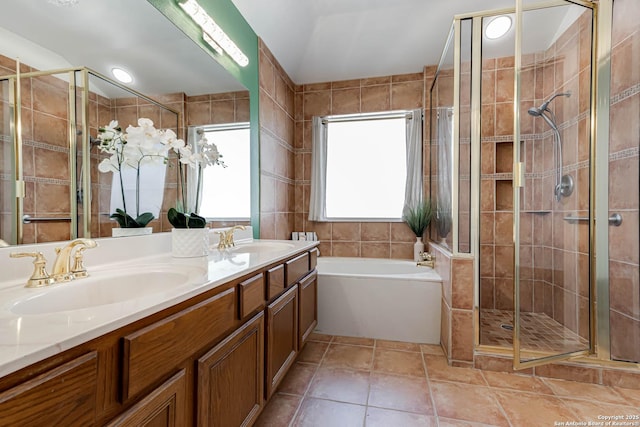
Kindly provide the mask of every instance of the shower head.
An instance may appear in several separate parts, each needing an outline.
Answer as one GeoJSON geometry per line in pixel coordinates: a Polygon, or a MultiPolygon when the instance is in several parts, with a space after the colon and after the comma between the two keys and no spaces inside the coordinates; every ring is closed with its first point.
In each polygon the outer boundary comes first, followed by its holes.
{"type": "Polygon", "coordinates": [[[570,97],[572,92],[568,91],[569,92],[555,94],[550,98],[538,107],[533,107],[528,110],[528,114],[535,117],[542,117],[549,125],[552,129],[557,130],[557,127],[555,123],[555,119],[553,114],[548,106],[556,97],[563,96],[570,97]],[[551,119],[543,112],[547,111],[552,117],[551,119]]]}
{"type": "Polygon", "coordinates": [[[555,94],[545,102],[539,107],[541,111],[547,110],[547,108],[550,102],[554,100],[557,97],[562,96],[569,97],[571,96],[571,92],[569,91],[564,93],[559,93],[555,94]]]}

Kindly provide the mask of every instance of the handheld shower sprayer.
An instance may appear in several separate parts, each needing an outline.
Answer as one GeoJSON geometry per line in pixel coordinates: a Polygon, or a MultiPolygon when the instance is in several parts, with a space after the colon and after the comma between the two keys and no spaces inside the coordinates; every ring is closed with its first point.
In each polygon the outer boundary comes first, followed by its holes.
{"type": "Polygon", "coordinates": [[[539,107],[533,107],[528,110],[528,114],[535,117],[542,117],[544,121],[548,124],[554,133],[555,169],[556,180],[554,192],[556,200],[560,201],[562,196],[567,197],[572,194],[574,185],[573,180],[570,175],[563,175],[562,167],[563,163],[562,156],[562,143],[560,133],[556,121],[554,113],[549,108],[549,104],[557,97],[561,96],[570,97],[572,92],[556,93],[546,101],[542,103],[539,107]]]}

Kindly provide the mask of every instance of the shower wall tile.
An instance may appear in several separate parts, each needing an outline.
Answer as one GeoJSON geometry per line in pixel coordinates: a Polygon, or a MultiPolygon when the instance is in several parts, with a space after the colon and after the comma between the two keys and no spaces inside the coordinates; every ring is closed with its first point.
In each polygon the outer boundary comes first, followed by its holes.
{"type": "Polygon", "coordinates": [[[474,336],[473,313],[471,310],[465,310],[453,309],[451,317],[451,359],[454,361],[473,361],[474,336]]]}
{"type": "Polygon", "coordinates": [[[473,307],[473,291],[474,277],[473,260],[469,259],[454,259],[452,262],[452,272],[451,276],[452,290],[452,307],[455,309],[462,309],[471,310],[473,307]]]}

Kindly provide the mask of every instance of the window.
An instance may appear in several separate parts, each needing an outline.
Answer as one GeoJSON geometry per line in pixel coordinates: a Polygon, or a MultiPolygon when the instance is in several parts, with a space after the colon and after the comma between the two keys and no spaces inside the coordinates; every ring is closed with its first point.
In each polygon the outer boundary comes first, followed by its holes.
{"type": "Polygon", "coordinates": [[[401,111],[352,115],[348,116],[313,117],[312,128],[312,162],[308,220],[313,221],[400,221],[403,211],[420,203],[423,197],[422,164],[422,109],[401,111]]]}
{"type": "Polygon", "coordinates": [[[207,126],[202,128],[205,138],[209,141],[215,143],[227,167],[225,168],[217,165],[205,168],[203,178],[203,196],[199,214],[210,220],[246,220],[250,218],[250,132],[248,123],[237,123],[232,124],[207,126]]]}
{"type": "Polygon", "coordinates": [[[406,178],[406,113],[379,115],[368,118],[348,119],[330,118],[327,121],[326,203],[326,218],[334,220],[359,220],[363,219],[380,220],[395,220],[401,218],[404,203],[406,178]]]}

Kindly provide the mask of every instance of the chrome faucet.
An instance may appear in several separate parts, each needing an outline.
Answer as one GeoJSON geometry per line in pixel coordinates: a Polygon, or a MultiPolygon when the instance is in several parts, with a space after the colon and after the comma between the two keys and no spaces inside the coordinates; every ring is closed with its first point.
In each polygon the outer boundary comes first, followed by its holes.
{"type": "Polygon", "coordinates": [[[98,245],[94,240],[85,238],[80,238],[72,241],[62,248],[56,248],[57,257],[53,265],[52,274],[54,281],[58,282],[71,280],[77,277],[86,277],[87,275],[86,270],[82,263],[82,259],[83,251],[87,248],[94,248],[98,245]],[[80,246],[76,252],[75,260],[73,269],[71,265],[71,253],[76,246],[80,246]]]}
{"type": "Polygon", "coordinates": [[[235,230],[245,230],[247,227],[240,225],[236,225],[225,231],[221,232],[215,232],[220,235],[219,242],[217,248],[220,250],[235,246],[234,238],[234,234],[235,230]]]}

